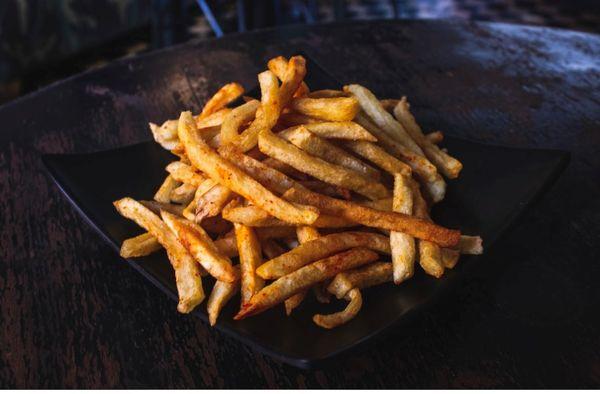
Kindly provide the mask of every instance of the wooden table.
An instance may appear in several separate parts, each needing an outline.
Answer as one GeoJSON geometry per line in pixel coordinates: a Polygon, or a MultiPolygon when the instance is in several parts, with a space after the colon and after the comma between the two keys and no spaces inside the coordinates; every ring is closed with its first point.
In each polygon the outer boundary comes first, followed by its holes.
{"type": "Polygon", "coordinates": [[[568,31],[497,24],[464,24],[435,21],[402,21],[285,28],[190,44],[120,62],[61,82],[0,108],[0,387],[465,387],[599,387],[600,383],[600,37],[568,31]],[[173,303],[121,260],[80,217],[46,175],[39,158],[39,153],[78,152],[108,149],[149,139],[146,123],[177,116],[180,109],[198,110],[207,96],[225,81],[236,80],[251,86],[267,57],[289,49],[306,52],[345,82],[361,81],[383,96],[409,95],[417,116],[427,130],[439,129],[453,135],[517,147],[563,148],[572,152],[571,165],[540,203],[488,255],[477,274],[462,288],[418,319],[410,333],[392,334],[377,343],[322,370],[304,371],[272,361],[201,323],[198,319],[178,314],[173,303]],[[96,126],[108,118],[117,118],[110,128],[96,126]],[[160,68],[169,78],[156,78],[160,68]]]}

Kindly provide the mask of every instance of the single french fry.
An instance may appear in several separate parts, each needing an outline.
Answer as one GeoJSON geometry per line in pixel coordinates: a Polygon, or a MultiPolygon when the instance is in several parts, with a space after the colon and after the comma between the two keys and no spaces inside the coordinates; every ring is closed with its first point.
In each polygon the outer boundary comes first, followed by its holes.
{"type": "Polygon", "coordinates": [[[305,289],[289,297],[284,301],[285,311],[287,316],[290,316],[294,309],[296,309],[302,302],[306,297],[309,291],[305,289]]]}
{"type": "Polygon", "coordinates": [[[339,299],[345,297],[350,290],[354,288],[362,289],[393,281],[393,265],[388,262],[377,262],[372,264],[337,274],[328,286],[328,291],[339,299]]]}
{"type": "Polygon", "coordinates": [[[197,188],[192,185],[184,183],[171,191],[170,196],[170,201],[176,203],[186,205],[190,203],[193,199],[197,188]]]}
{"type": "Polygon", "coordinates": [[[171,177],[173,177],[176,181],[187,184],[197,187],[207,180],[205,177],[195,171],[190,165],[177,161],[169,164],[166,168],[167,172],[169,172],[171,177]]]}
{"type": "Polygon", "coordinates": [[[483,241],[481,237],[477,236],[472,236],[462,235],[458,244],[458,248],[461,254],[465,254],[478,255],[483,253],[483,241]]]}
{"type": "Polygon", "coordinates": [[[229,103],[235,100],[241,96],[244,92],[243,88],[240,84],[236,83],[229,83],[220,88],[207,102],[203,108],[201,113],[198,117],[199,119],[203,119],[226,106],[229,103]]]}
{"type": "Polygon", "coordinates": [[[120,252],[121,257],[125,258],[129,258],[146,256],[158,250],[162,249],[162,246],[152,234],[147,232],[140,235],[124,240],[121,247],[120,252]]]}
{"type": "Polygon", "coordinates": [[[416,238],[428,240],[436,243],[444,247],[452,247],[458,244],[460,237],[460,231],[448,229],[419,218],[414,217],[394,212],[387,212],[375,210],[349,201],[340,200],[316,193],[310,191],[306,189],[292,188],[285,193],[282,197],[290,201],[308,203],[319,208],[324,214],[336,215],[343,218],[366,226],[396,231],[404,232],[416,238]]]}
{"type": "Polygon", "coordinates": [[[161,215],[164,221],[171,230],[176,236],[179,241],[208,273],[216,279],[222,281],[232,283],[235,279],[235,274],[231,262],[228,257],[220,253],[211,239],[201,226],[171,214],[162,210],[161,215]]]}
{"type": "Polygon", "coordinates": [[[381,147],[371,142],[365,141],[343,141],[342,146],[360,156],[370,161],[389,173],[393,175],[399,173],[410,177],[412,171],[410,166],[389,154],[381,147]]]}
{"type": "Polygon", "coordinates": [[[358,101],[352,97],[320,98],[312,98],[304,97],[293,99],[290,106],[295,112],[312,117],[328,121],[352,121],[359,109],[358,101]]]}
{"type": "Polygon", "coordinates": [[[424,153],[418,145],[399,122],[395,120],[393,116],[385,110],[379,101],[371,91],[361,85],[353,84],[344,86],[344,91],[350,92],[357,100],[361,108],[377,126],[384,130],[388,135],[418,155],[424,156],[424,153]]]}
{"type": "Polygon", "coordinates": [[[259,148],[263,153],[286,163],[297,169],[323,181],[355,191],[360,194],[372,199],[376,199],[383,198],[389,195],[389,191],[381,184],[371,180],[355,172],[334,164],[329,163],[317,157],[312,156],[267,130],[262,130],[259,136],[259,148]]]}
{"type": "Polygon", "coordinates": [[[452,179],[458,177],[463,166],[460,162],[443,151],[436,145],[427,139],[409,109],[409,104],[404,96],[394,108],[394,115],[411,137],[421,148],[427,157],[436,167],[444,175],[452,179]]]}
{"type": "Polygon", "coordinates": [[[176,237],[162,220],[158,216],[138,202],[128,197],[119,200],[114,202],[116,208],[122,216],[132,220],[145,229],[156,238],[161,245],[167,250],[167,254],[175,271],[176,284],[179,296],[178,311],[182,313],[190,313],[196,306],[202,302],[205,297],[201,281],[200,266],[183,246],[179,242],[176,237]]]}
{"type": "MultiPolygon", "coordinates": [[[[225,207],[222,212],[223,218],[234,223],[238,223],[246,225],[250,227],[262,227],[285,226],[290,226],[289,222],[283,221],[272,216],[258,206],[247,206],[237,207],[225,207]]],[[[357,224],[348,220],[330,215],[320,215],[311,225],[317,228],[338,228],[355,227],[357,224]]]]}
{"type": "MultiPolygon", "coordinates": [[[[439,245],[428,240],[419,239],[418,243],[419,257],[419,264],[427,274],[439,278],[444,274],[444,267],[442,259],[441,250],[439,245]]],[[[428,211],[427,204],[423,198],[417,186],[413,183],[413,211],[415,216],[431,222],[428,211]]]]}
{"type": "Polygon", "coordinates": [[[196,212],[201,203],[203,207],[207,200],[203,198],[209,191],[219,185],[211,179],[207,179],[199,185],[194,193],[194,197],[190,203],[186,207],[183,211],[183,216],[187,219],[194,222],[199,223],[202,221],[203,217],[201,217],[197,220],[196,212]]]}
{"type": "MultiPolygon", "coordinates": [[[[393,231],[390,234],[390,243],[392,254],[392,262],[394,271],[393,275],[395,284],[399,284],[414,275],[414,267],[416,251],[414,238],[406,233],[393,231]]],[[[394,188],[393,211],[408,215],[412,215],[413,211],[413,192],[409,183],[409,179],[401,174],[394,175],[394,188]]]]}
{"type": "Polygon", "coordinates": [[[255,273],[256,268],[262,264],[262,257],[260,243],[255,233],[250,227],[239,224],[234,224],[238,251],[239,251],[240,261],[241,283],[241,302],[242,308],[264,285],[264,281],[259,277],[255,273]]]}
{"type": "Polygon", "coordinates": [[[357,123],[350,121],[345,121],[343,122],[327,122],[309,123],[304,125],[310,132],[320,137],[324,138],[357,141],[369,141],[373,142],[377,141],[376,137],[374,136],[357,123]]]}
{"type": "Polygon", "coordinates": [[[233,197],[233,193],[227,187],[217,184],[199,198],[196,206],[195,215],[195,221],[199,222],[208,217],[213,217],[221,213],[223,208],[233,197]]]}
{"type": "Polygon", "coordinates": [[[360,310],[362,306],[362,297],[359,289],[351,289],[345,297],[349,302],[345,309],[342,311],[326,315],[318,314],[314,315],[313,318],[314,323],[323,328],[330,329],[337,327],[346,323],[354,318],[360,310]]]}
{"type": "Polygon", "coordinates": [[[226,117],[232,110],[232,109],[225,107],[211,114],[204,118],[199,118],[198,115],[195,119],[196,126],[199,132],[204,129],[211,127],[215,127],[219,126],[220,127],[224,121],[226,117]]]}
{"type": "Polygon", "coordinates": [[[435,131],[425,135],[425,136],[431,143],[438,144],[442,142],[444,138],[444,134],[440,131],[435,131]]]}
{"type": "Polygon", "coordinates": [[[153,123],[149,123],[149,127],[153,136],[154,140],[158,143],[164,148],[168,150],[172,150],[178,148],[180,145],[177,133],[177,120],[167,120],[160,126],[153,123]]]}
{"type": "Polygon", "coordinates": [[[363,162],[340,148],[310,132],[307,127],[299,127],[292,129],[288,129],[278,135],[296,146],[312,155],[330,163],[341,166],[358,173],[368,178],[379,181],[381,177],[380,172],[371,166],[363,162]]]}
{"type": "Polygon", "coordinates": [[[378,257],[377,253],[367,249],[361,248],[355,248],[337,254],[315,262],[299,269],[285,276],[278,279],[253,296],[249,301],[244,304],[241,310],[233,319],[238,320],[254,315],[282,302],[291,296],[314,285],[334,276],[338,273],[347,270],[375,261],[378,257]]]}
{"type": "Polygon", "coordinates": [[[295,224],[311,224],[316,220],[319,214],[317,209],[310,207],[297,207],[279,198],[230,162],[220,156],[214,151],[200,138],[195,133],[195,126],[191,119],[191,113],[185,111],[181,116],[179,126],[179,136],[193,165],[216,181],[255,204],[279,219],[295,224]]]}
{"type": "Polygon", "coordinates": [[[288,274],[312,262],[326,257],[347,249],[358,247],[364,247],[388,254],[390,253],[390,246],[389,239],[381,234],[362,232],[341,232],[327,235],[304,243],[284,254],[274,259],[267,261],[257,269],[257,275],[265,279],[275,279],[288,274]]]}
{"type": "Polygon", "coordinates": [[[214,326],[222,309],[233,296],[239,292],[240,288],[240,274],[239,266],[233,267],[236,277],[236,279],[232,282],[216,281],[207,303],[207,310],[209,318],[209,322],[211,326],[214,326]]]}
{"type": "Polygon", "coordinates": [[[170,196],[173,190],[180,186],[182,184],[176,180],[170,175],[168,175],[154,196],[154,200],[163,203],[170,203],[171,201],[170,196]]]}
{"type": "MultiPolygon", "coordinates": [[[[309,226],[297,226],[296,231],[298,242],[301,244],[311,241],[320,237],[320,235],[317,229],[313,227],[309,226]]],[[[297,293],[285,300],[284,304],[286,313],[287,316],[291,315],[292,311],[297,308],[307,295],[307,290],[304,290],[298,293],[297,293]]]]}
{"type": "Polygon", "coordinates": [[[220,129],[220,145],[228,144],[234,141],[239,136],[238,132],[242,125],[253,120],[260,105],[260,102],[256,100],[252,100],[232,110],[226,117],[220,129]]]}

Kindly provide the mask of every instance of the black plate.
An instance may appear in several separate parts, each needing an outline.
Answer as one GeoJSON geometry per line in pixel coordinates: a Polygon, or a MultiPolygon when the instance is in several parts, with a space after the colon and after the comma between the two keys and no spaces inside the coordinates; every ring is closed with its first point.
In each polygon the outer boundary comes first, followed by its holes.
{"type": "MultiPolygon", "coordinates": [[[[237,322],[231,319],[238,307],[237,302],[230,302],[220,317],[216,328],[263,352],[290,364],[305,368],[310,367],[357,346],[394,326],[398,329],[416,312],[440,298],[441,294],[464,279],[468,271],[485,259],[485,255],[478,257],[462,257],[458,266],[437,280],[420,273],[401,286],[386,285],[364,291],[364,305],[358,316],[348,324],[333,330],[324,330],[313,324],[311,314],[342,308],[337,302],[326,306],[311,301],[303,303],[291,317],[285,317],[282,307],[274,308],[260,315],[237,322]]],[[[447,198],[435,208],[433,214],[435,221],[447,226],[461,229],[464,234],[481,234],[487,251],[498,238],[551,183],[567,164],[569,156],[566,151],[517,149],[488,145],[447,137],[443,144],[465,164],[460,179],[449,182],[447,198]]],[[[136,225],[118,215],[111,202],[125,196],[141,199],[150,199],[165,176],[164,166],[175,158],[152,141],[115,150],[86,154],[64,155],[45,155],[43,160],[52,177],[66,197],[114,249],[118,250],[123,240],[143,232],[136,225]]],[[[172,298],[177,299],[173,273],[164,251],[144,258],[127,260],[131,265],[172,298]]],[[[338,86],[333,78],[309,60],[308,83],[313,88],[326,88],[338,86]]],[[[193,312],[203,320],[207,320],[204,303],[193,312]]]]}

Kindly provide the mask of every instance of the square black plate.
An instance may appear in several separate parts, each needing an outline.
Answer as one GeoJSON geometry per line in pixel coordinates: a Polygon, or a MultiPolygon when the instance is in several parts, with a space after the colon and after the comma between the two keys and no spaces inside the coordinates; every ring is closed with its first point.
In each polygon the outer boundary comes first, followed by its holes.
{"type": "MultiPolygon", "coordinates": [[[[393,326],[398,328],[417,312],[433,302],[446,290],[460,282],[482,257],[462,257],[458,266],[437,280],[420,273],[401,286],[386,285],[366,290],[364,294],[364,305],[358,316],[348,324],[333,330],[321,329],[312,323],[311,314],[343,307],[339,304],[324,306],[311,301],[303,303],[291,317],[286,318],[282,307],[274,308],[260,315],[237,322],[231,319],[239,306],[232,299],[221,315],[216,328],[273,357],[302,368],[311,367],[362,344],[393,326]]],[[[488,145],[447,137],[443,144],[465,164],[459,180],[449,182],[446,199],[435,208],[433,214],[435,221],[447,226],[460,229],[466,234],[480,234],[487,250],[533,201],[545,191],[570,160],[567,152],[552,150],[515,149],[488,145]]],[[[114,200],[127,196],[139,199],[150,199],[165,176],[164,167],[176,158],[153,141],[114,150],[88,154],[58,155],[45,155],[43,161],[57,185],[74,206],[114,249],[118,250],[123,240],[143,232],[136,225],[118,215],[112,204],[114,200]]],[[[173,299],[177,299],[173,272],[163,251],[147,257],[127,260],[132,266],[173,299]]],[[[309,85],[313,88],[326,88],[340,86],[330,76],[309,59],[309,85]]],[[[204,303],[193,312],[203,320],[207,320],[204,303]]],[[[208,295],[211,286],[205,285],[208,295]]]]}

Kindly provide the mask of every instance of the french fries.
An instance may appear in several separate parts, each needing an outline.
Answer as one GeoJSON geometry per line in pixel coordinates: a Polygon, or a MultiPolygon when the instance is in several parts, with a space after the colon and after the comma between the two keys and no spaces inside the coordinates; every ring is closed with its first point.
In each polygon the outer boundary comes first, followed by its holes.
{"type": "Polygon", "coordinates": [[[188,313],[192,311],[194,307],[201,303],[205,297],[202,285],[199,265],[189,253],[179,242],[176,237],[170,230],[166,224],[155,214],[138,202],[130,198],[126,197],[113,203],[121,215],[136,222],[137,224],[145,229],[156,238],[161,245],[167,250],[167,254],[175,271],[176,284],[179,295],[178,311],[182,313],[188,313]]]}
{"type": "Polygon", "coordinates": [[[336,233],[325,236],[303,243],[294,249],[274,259],[268,261],[258,268],[256,272],[261,277],[265,279],[275,279],[293,272],[309,263],[326,257],[344,250],[356,247],[366,247],[382,253],[389,254],[390,250],[389,240],[384,236],[376,233],[356,232],[344,232],[342,233],[336,233]]]}
{"type": "Polygon", "coordinates": [[[127,197],[114,203],[121,215],[135,221],[148,232],[124,240],[120,254],[126,258],[143,257],[164,247],[174,270],[179,297],[178,310],[187,314],[205,298],[201,277],[208,275],[216,278],[206,305],[210,324],[215,325],[223,307],[239,292],[240,309],[234,319],[240,320],[284,302],[286,315],[290,315],[311,290],[319,303],[327,303],[333,296],[348,301],[343,310],[329,314],[312,314],[313,323],[327,330],[346,323],[358,315],[368,294],[364,289],[385,283],[401,286],[421,267],[434,280],[456,266],[461,254],[482,254],[482,239],[435,224],[429,214],[431,206],[444,198],[446,189],[444,177],[454,180],[461,172],[462,164],[437,145],[444,140],[441,131],[425,135],[412,115],[406,98],[381,100],[365,87],[353,83],[340,90],[331,89],[310,91],[305,82],[306,66],[304,57],[294,56],[289,59],[279,56],[268,61],[268,70],[258,73],[261,98],[243,97],[244,104],[233,104],[244,92],[238,83],[226,84],[209,99],[198,116],[184,110],[178,120],[168,120],[160,125],[150,123],[150,130],[155,141],[180,159],[166,165],[167,176],[151,201],[136,201],[127,197]]]}

